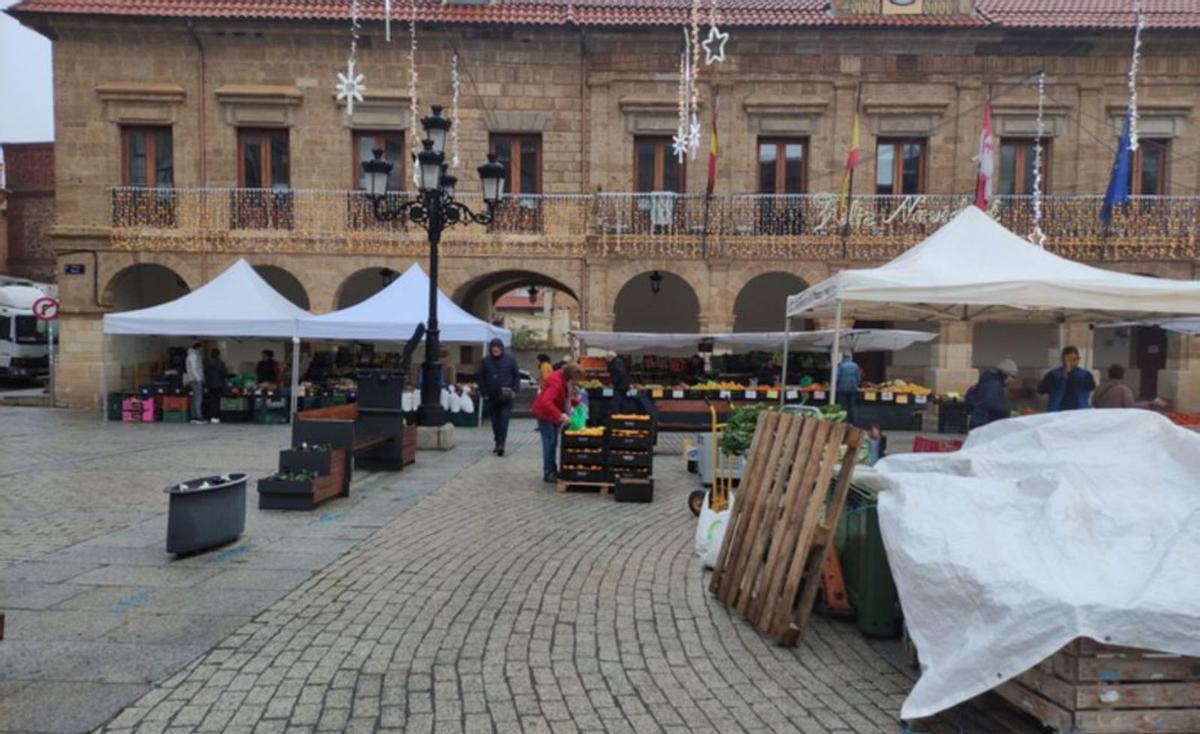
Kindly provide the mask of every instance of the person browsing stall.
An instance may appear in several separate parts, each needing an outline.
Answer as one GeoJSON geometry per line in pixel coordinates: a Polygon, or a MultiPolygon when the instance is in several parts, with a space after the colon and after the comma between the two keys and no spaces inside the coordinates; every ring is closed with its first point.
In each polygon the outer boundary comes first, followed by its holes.
{"type": "Polygon", "coordinates": [[[259,383],[276,383],[280,381],[280,366],[278,362],[274,360],[274,354],[272,350],[264,350],[262,353],[262,359],[256,364],[256,381],[259,383]]]}
{"type": "Polygon", "coordinates": [[[1107,371],[1107,379],[1103,380],[1092,395],[1092,404],[1093,408],[1106,409],[1124,408],[1159,409],[1166,407],[1166,403],[1158,398],[1148,401],[1137,401],[1131,388],[1122,382],[1125,376],[1125,368],[1118,364],[1112,364],[1107,371]]]}
{"type": "Polygon", "coordinates": [[[570,423],[569,410],[580,401],[575,395],[576,386],[583,374],[579,366],[573,363],[566,365],[550,374],[535,399],[532,407],[541,439],[543,456],[543,478],[545,482],[555,482],[557,478],[557,465],[556,458],[558,433],[570,423]]]}
{"type": "Polygon", "coordinates": [[[1068,346],[1061,351],[1062,365],[1046,373],[1037,388],[1037,392],[1049,397],[1048,412],[1055,412],[1090,408],[1090,396],[1096,387],[1094,378],[1090,371],[1080,368],[1080,352],[1075,346],[1068,346]]]}
{"type": "Polygon", "coordinates": [[[969,426],[972,430],[1011,416],[1012,412],[1007,391],[1016,383],[1018,372],[1017,364],[1011,359],[1005,358],[998,363],[996,367],[985,372],[976,384],[969,389],[965,397],[965,404],[969,414],[969,426]]]}

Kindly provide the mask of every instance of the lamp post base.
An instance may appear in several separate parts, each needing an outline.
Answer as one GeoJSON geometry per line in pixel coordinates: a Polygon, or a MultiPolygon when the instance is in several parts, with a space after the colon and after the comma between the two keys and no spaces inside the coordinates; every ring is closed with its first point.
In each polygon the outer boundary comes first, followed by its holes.
{"type": "Polygon", "coordinates": [[[445,451],[453,449],[456,444],[456,433],[454,424],[446,424],[439,427],[425,427],[417,426],[418,436],[417,449],[423,451],[445,451]]]}
{"type": "Polygon", "coordinates": [[[418,407],[417,414],[417,425],[420,427],[440,427],[447,423],[447,418],[445,410],[439,402],[432,404],[422,404],[418,407]]]}

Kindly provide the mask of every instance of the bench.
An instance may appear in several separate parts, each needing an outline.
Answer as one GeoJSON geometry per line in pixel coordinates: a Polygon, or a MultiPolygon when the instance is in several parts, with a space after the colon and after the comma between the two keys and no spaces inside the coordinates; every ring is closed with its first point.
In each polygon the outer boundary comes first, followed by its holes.
{"type": "Polygon", "coordinates": [[[298,411],[293,422],[292,443],[330,444],[335,448],[346,448],[346,467],[343,496],[348,494],[353,466],[366,470],[398,470],[415,459],[416,428],[404,426],[400,414],[361,414],[356,403],[298,411]]]}

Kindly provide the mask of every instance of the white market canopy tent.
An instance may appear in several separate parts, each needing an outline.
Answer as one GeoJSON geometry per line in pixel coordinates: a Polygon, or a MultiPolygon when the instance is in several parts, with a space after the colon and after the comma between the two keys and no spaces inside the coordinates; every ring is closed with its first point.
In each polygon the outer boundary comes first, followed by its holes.
{"type": "Polygon", "coordinates": [[[1157,327],[1170,331],[1191,336],[1200,335],[1200,318],[1180,318],[1176,319],[1113,322],[1097,325],[1102,328],[1112,328],[1142,326],[1157,327]]]}
{"type": "Polygon", "coordinates": [[[1008,230],[973,205],[968,207],[928,238],[885,265],[872,269],[845,270],[787,299],[787,317],[831,314],[844,310],[858,318],[897,318],[897,313],[919,320],[1029,319],[1037,311],[1043,320],[1098,322],[1131,317],[1200,315],[1200,282],[1171,280],[1126,274],[1087,265],[1054,255],[1008,230]]]}
{"type": "MultiPolygon", "coordinates": [[[[701,342],[711,341],[714,347],[737,349],[772,351],[786,347],[792,351],[805,351],[820,352],[829,351],[834,341],[834,329],[790,334],[790,340],[786,332],[743,332],[707,334],[701,333],[663,333],[575,331],[571,333],[589,347],[629,353],[662,350],[695,352],[701,342]]],[[[853,351],[889,351],[903,349],[914,344],[932,341],[938,335],[929,332],[881,329],[850,329],[841,332],[842,346],[853,351]]]]}
{"type": "MultiPolygon", "coordinates": [[[[306,316],[299,325],[299,336],[308,339],[393,341],[404,342],[411,338],[418,325],[424,323],[428,313],[430,280],[421,267],[415,263],[402,275],[382,290],[359,304],[338,311],[316,316],[306,316]]],[[[483,344],[498,337],[506,345],[511,344],[511,331],[483,321],[464,310],[439,290],[437,296],[440,338],[443,343],[483,344]]]]}
{"type": "Polygon", "coordinates": [[[296,336],[299,322],[311,315],[294,304],[269,285],[244,259],[240,259],[207,284],[172,301],[144,309],[108,314],[103,317],[103,333],[121,335],[288,338],[296,336]]]}

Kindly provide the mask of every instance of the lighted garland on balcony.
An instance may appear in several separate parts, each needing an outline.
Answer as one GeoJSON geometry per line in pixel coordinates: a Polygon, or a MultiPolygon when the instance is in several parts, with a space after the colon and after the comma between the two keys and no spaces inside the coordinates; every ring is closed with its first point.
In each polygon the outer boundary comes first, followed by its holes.
{"type": "MultiPolygon", "coordinates": [[[[409,70],[410,126],[413,139],[411,150],[418,151],[422,149],[421,140],[422,128],[420,124],[418,89],[418,72],[416,64],[417,44],[417,33],[416,29],[418,14],[416,0],[410,0],[410,12],[409,25],[410,33],[409,70]]],[[[412,165],[412,178],[414,187],[420,188],[420,175],[419,166],[412,165]]]]}
{"type": "Polygon", "coordinates": [[[460,164],[460,143],[459,132],[461,127],[460,116],[460,105],[461,83],[459,72],[459,57],[458,50],[453,50],[451,60],[451,80],[452,86],[451,127],[450,131],[451,141],[451,161],[450,165],[452,169],[457,169],[460,164]]]}
{"type": "Polygon", "coordinates": [[[1134,38],[1130,68],[1128,74],[1129,102],[1128,110],[1130,127],[1129,140],[1129,148],[1131,152],[1136,151],[1138,147],[1138,134],[1137,130],[1138,116],[1136,84],[1138,70],[1140,59],[1141,35],[1146,23],[1142,0],[1135,0],[1134,7],[1136,17],[1134,38]]]}
{"type": "Polygon", "coordinates": [[[1041,227],[1042,213],[1042,184],[1043,168],[1042,139],[1044,131],[1045,75],[1042,71],[1038,77],[1038,100],[1036,126],[1033,195],[1033,229],[1028,239],[1040,248],[1045,246],[1046,237],[1041,227]]]}

